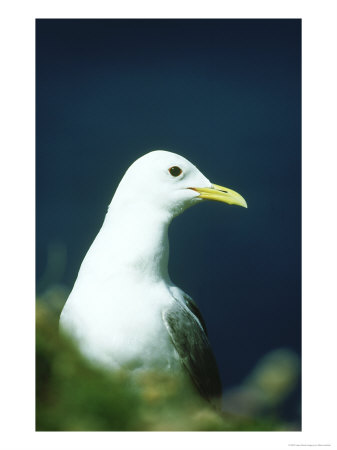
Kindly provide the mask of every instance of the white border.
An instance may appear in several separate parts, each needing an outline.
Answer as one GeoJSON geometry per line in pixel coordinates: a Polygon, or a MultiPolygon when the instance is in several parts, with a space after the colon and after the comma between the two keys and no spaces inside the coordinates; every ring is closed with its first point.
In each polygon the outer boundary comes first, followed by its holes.
{"type": "Polygon", "coordinates": [[[328,444],[336,448],[336,379],[336,297],[336,232],[337,228],[336,199],[336,131],[337,117],[336,113],[337,47],[336,4],[335,0],[227,1],[187,2],[176,0],[164,5],[159,2],[139,1],[114,3],[100,0],[77,2],[73,0],[43,1],[14,1],[1,3],[1,104],[3,128],[1,132],[1,234],[2,243],[1,338],[1,408],[2,412],[0,446],[6,450],[102,449],[158,448],[162,450],[175,448],[210,448],[275,450],[288,448],[290,444],[303,445],[328,444]],[[216,17],[227,18],[303,18],[303,281],[303,428],[303,432],[151,433],[34,433],[34,328],[34,186],[34,92],[35,18],[53,18],[143,17],[198,18],[216,17]]]}

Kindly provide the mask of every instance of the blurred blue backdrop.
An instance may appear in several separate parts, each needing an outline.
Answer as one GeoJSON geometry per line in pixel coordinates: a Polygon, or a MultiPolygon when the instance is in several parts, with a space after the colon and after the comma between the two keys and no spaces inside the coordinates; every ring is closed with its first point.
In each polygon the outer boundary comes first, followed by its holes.
{"type": "MultiPolygon", "coordinates": [[[[266,353],[278,348],[286,348],[300,354],[301,344],[301,20],[221,20],[37,20],[36,106],[37,118],[37,270],[38,289],[45,289],[48,251],[51,244],[67,251],[66,266],[53,272],[48,282],[72,287],[82,260],[101,225],[108,205],[124,172],[135,159],[150,150],[165,149],[181,154],[191,161],[213,182],[236,190],[247,199],[248,209],[209,202],[189,210],[173,222],[170,231],[170,272],[172,280],[193,297],[204,315],[225,388],[240,383],[266,353]]],[[[286,410],[289,416],[296,414],[300,396],[298,388],[286,410]]]]}

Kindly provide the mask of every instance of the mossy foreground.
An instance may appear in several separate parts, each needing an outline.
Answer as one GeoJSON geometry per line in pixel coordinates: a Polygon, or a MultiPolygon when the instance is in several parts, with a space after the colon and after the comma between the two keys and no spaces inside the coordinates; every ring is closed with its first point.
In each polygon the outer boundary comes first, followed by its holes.
{"type": "Polygon", "coordinates": [[[165,373],[147,373],[137,377],[123,371],[113,373],[98,369],[86,361],[79,353],[72,342],[59,335],[57,317],[48,309],[38,303],[37,309],[36,358],[36,431],[235,431],[254,430],[259,431],[284,430],[285,426],[277,420],[265,419],[254,419],[216,413],[210,405],[202,399],[184,379],[165,373]]]}

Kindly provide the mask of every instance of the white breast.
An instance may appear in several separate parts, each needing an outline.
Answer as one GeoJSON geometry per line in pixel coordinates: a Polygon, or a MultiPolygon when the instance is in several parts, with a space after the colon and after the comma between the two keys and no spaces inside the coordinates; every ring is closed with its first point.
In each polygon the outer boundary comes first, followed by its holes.
{"type": "Polygon", "coordinates": [[[150,289],[146,283],[142,282],[125,283],[121,280],[112,279],[100,284],[100,292],[97,292],[97,284],[94,289],[88,284],[81,283],[79,287],[75,286],[62,313],[60,322],[61,328],[74,337],[84,355],[94,362],[110,368],[148,369],[153,368],[174,370],[181,367],[178,356],[162,319],[162,310],[174,301],[165,283],[152,284],[150,289]],[[116,295],[111,297],[112,292],[116,295]]]}

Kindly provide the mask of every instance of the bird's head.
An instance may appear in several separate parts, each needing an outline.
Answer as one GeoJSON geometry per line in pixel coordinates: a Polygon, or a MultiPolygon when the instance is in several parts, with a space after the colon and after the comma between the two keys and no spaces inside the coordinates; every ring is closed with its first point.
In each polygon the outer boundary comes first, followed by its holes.
{"type": "Polygon", "coordinates": [[[192,205],[206,199],[247,207],[247,203],[241,195],[230,189],[211,183],[195,166],[182,156],[174,153],[162,150],[157,150],[146,154],[134,162],[129,168],[123,178],[114,197],[128,205],[136,204],[143,205],[145,209],[152,206],[157,210],[168,212],[171,217],[176,216],[192,205]]]}

